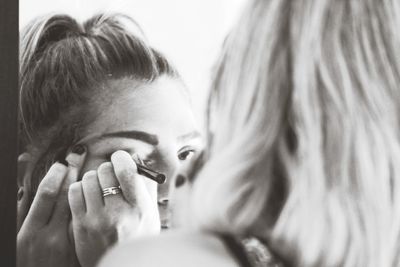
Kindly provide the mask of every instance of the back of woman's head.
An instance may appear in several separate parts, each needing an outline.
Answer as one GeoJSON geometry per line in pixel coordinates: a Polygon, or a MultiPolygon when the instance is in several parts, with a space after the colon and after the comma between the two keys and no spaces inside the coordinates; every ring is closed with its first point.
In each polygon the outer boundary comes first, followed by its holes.
{"type": "Polygon", "coordinates": [[[397,266],[400,262],[400,151],[399,137],[400,107],[400,66],[399,47],[400,4],[395,0],[359,0],[355,1],[341,0],[254,0],[249,4],[240,21],[228,37],[217,70],[210,98],[209,120],[210,130],[208,161],[196,180],[194,186],[194,220],[204,227],[242,234],[263,236],[278,253],[290,258],[298,266],[397,266]]]}
{"type": "Polygon", "coordinates": [[[38,184],[50,165],[59,157],[63,157],[70,146],[82,138],[81,134],[84,127],[100,113],[100,109],[110,103],[113,95],[121,93],[112,91],[105,84],[108,80],[124,78],[134,79],[142,83],[151,82],[161,75],[177,76],[173,68],[163,56],[148,45],[138,25],[130,18],[121,14],[99,14],[81,24],[69,16],[65,15],[47,15],[34,20],[22,30],[20,44],[20,110],[21,134],[28,151],[37,159],[31,182],[32,191],[36,190],[38,184]]]}

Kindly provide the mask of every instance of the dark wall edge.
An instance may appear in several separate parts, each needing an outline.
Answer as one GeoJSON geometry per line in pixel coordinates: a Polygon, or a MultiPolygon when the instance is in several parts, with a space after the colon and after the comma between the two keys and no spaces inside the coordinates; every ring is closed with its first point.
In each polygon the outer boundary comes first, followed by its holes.
{"type": "Polygon", "coordinates": [[[16,266],[16,195],[17,187],[16,183],[17,171],[17,119],[18,87],[18,31],[19,5],[18,0],[0,0],[0,241],[0,266],[16,266]]]}

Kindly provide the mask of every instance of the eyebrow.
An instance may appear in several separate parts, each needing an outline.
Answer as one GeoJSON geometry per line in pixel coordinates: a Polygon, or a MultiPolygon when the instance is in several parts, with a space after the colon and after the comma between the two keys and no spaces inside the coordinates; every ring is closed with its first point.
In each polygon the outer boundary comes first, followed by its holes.
{"type": "MultiPolygon", "coordinates": [[[[137,131],[131,130],[133,131],[122,131],[100,134],[102,135],[93,135],[80,140],[78,143],[96,142],[96,143],[104,139],[112,137],[123,138],[138,140],[145,142],[151,145],[156,146],[159,144],[159,140],[157,136],[158,135],[156,135],[141,131],[137,131]]],[[[177,138],[179,142],[183,142],[194,139],[199,138],[202,136],[199,131],[193,131],[186,134],[182,135],[177,138]]]]}
{"type": "Polygon", "coordinates": [[[99,138],[100,139],[108,138],[111,137],[126,138],[130,139],[139,140],[154,146],[156,146],[159,144],[159,140],[157,136],[157,135],[146,133],[148,132],[138,131],[117,131],[119,132],[114,132],[102,134],[99,138]]]}
{"type": "Polygon", "coordinates": [[[191,131],[193,132],[190,132],[186,134],[182,135],[178,137],[178,141],[182,142],[186,142],[185,141],[197,138],[200,138],[201,136],[200,132],[196,131],[191,131]]]}

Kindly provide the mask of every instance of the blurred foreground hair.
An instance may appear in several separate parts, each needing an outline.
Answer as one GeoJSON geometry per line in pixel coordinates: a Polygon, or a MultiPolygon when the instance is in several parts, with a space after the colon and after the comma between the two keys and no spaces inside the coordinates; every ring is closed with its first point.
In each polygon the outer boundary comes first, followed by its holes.
{"type": "Polygon", "coordinates": [[[290,259],[297,266],[345,266],[380,267],[400,265],[400,139],[400,56],[399,52],[400,2],[396,0],[253,0],[248,6],[240,20],[227,39],[217,68],[209,104],[209,132],[208,162],[195,180],[193,202],[194,214],[193,221],[206,228],[242,234],[251,234],[264,238],[277,253],[290,259]]]}

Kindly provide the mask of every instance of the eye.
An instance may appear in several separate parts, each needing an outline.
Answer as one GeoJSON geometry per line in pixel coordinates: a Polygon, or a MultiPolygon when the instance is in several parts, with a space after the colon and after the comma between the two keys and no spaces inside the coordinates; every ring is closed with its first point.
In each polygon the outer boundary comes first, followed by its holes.
{"type": "Polygon", "coordinates": [[[191,147],[185,147],[181,149],[178,153],[178,159],[182,161],[185,160],[189,159],[195,152],[195,149],[191,147]]]}

